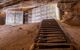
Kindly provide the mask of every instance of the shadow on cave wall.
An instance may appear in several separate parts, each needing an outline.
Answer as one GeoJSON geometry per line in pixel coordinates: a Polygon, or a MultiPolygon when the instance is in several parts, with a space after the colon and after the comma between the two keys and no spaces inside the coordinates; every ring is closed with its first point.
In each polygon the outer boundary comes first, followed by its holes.
{"type": "Polygon", "coordinates": [[[0,25],[4,25],[5,23],[5,17],[0,17],[0,25]]]}

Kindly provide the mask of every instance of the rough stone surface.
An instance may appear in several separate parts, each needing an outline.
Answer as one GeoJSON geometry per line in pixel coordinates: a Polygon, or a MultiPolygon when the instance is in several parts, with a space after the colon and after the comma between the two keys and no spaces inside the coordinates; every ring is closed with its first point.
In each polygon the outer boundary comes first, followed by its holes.
{"type": "Polygon", "coordinates": [[[70,39],[71,40],[73,45],[79,50],[80,50],[80,26],[73,26],[63,23],[60,22],[60,23],[62,27],[62,28],[66,34],[70,39]]]}
{"type": "Polygon", "coordinates": [[[9,25],[0,26],[0,50],[30,50],[31,48],[34,43],[34,41],[33,41],[36,36],[36,35],[38,31],[39,26],[38,25],[37,23],[33,24],[27,24],[15,26],[9,26],[11,25],[7,26],[9,25]]]}
{"type": "Polygon", "coordinates": [[[60,9],[62,12],[59,14],[63,14],[60,16],[62,17],[61,21],[70,25],[76,26],[80,26],[80,5],[79,7],[80,3],[80,2],[77,2],[77,3],[73,5],[72,1],[71,3],[60,3],[60,5],[58,5],[60,9]]]}

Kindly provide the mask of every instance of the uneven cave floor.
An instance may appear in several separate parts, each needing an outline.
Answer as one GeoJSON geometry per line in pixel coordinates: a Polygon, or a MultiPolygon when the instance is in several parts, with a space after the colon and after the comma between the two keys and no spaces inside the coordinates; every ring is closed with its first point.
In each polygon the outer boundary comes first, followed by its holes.
{"type": "MultiPolygon", "coordinates": [[[[30,24],[26,24],[14,26],[8,25],[1,25],[0,28],[0,49],[3,50],[20,50],[24,49],[27,50],[31,50],[32,47],[34,43],[34,40],[37,35],[39,28],[40,23],[34,23],[30,24]]],[[[64,23],[59,22],[61,26],[61,28],[65,31],[63,32],[67,32],[72,41],[76,42],[75,43],[74,45],[77,45],[78,48],[80,48],[79,45],[80,47],[80,26],[71,26],[64,23]]]]}

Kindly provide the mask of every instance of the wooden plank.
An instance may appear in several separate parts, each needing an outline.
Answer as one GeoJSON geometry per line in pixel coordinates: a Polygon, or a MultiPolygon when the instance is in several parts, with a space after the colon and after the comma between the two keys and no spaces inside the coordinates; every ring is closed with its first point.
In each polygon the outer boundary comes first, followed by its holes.
{"type": "Polygon", "coordinates": [[[36,47],[37,45],[38,47],[43,49],[44,48],[70,48],[71,44],[65,43],[36,43],[36,47]]]}

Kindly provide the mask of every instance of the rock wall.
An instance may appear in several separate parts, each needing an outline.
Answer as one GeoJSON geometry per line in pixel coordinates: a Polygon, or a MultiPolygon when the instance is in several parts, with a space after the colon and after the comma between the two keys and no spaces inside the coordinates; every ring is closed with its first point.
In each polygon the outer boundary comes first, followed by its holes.
{"type": "Polygon", "coordinates": [[[70,25],[76,26],[80,26],[80,8],[79,4],[80,6],[80,1],[78,2],[71,2],[65,3],[67,2],[61,3],[60,4],[59,2],[58,7],[61,9],[59,10],[63,12],[60,12],[61,16],[61,22],[66,23],[70,25]]]}

